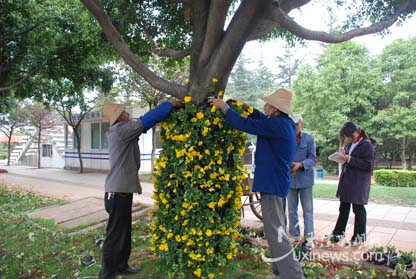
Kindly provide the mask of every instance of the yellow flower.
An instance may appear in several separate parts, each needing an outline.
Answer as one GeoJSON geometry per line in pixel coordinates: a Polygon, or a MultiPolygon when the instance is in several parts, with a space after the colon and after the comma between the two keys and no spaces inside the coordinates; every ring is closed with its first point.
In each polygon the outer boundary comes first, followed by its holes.
{"type": "Polygon", "coordinates": [[[218,80],[215,76],[214,78],[213,76],[212,81],[214,84],[219,82],[218,81],[218,80]]]}
{"type": "Polygon", "coordinates": [[[216,111],[216,107],[215,106],[211,106],[210,111],[210,112],[214,113],[216,111]]]}
{"type": "Polygon", "coordinates": [[[233,258],[233,254],[232,253],[228,253],[226,256],[227,259],[230,260],[233,258]]]}
{"type": "Polygon", "coordinates": [[[209,279],[213,279],[215,276],[215,274],[211,273],[208,274],[209,279]]]}
{"type": "Polygon", "coordinates": [[[191,102],[192,98],[191,96],[185,96],[184,101],[186,103],[187,103],[191,102]]]}
{"type": "Polygon", "coordinates": [[[212,232],[209,228],[206,232],[206,234],[208,237],[212,236],[212,232]]]}
{"type": "Polygon", "coordinates": [[[182,241],[186,241],[188,239],[188,235],[184,235],[181,237],[182,241]]]}
{"type": "Polygon", "coordinates": [[[221,97],[223,96],[223,91],[221,90],[218,92],[218,96],[221,97]]]}
{"type": "Polygon", "coordinates": [[[181,216],[185,216],[186,215],[186,211],[185,210],[181,210],[180,214],[181,216]]]}
{"type": "Polygon", "coordinates": [[[216,205],[216,202],[210,202],[208,205],[208,207],[213,209],[213,211],[216,205]]]}
{"type": "Polygon", "coordinates": [[[173,237],[173,233],[169,232],[167,236],[167,238],[172,238],[173,237]]]}
{"type": "Polygon", "coordinates": [[[175,239],[177,242],[181,242],[181,236],[180,235],[177,235],[176,234],[175,239]]]}
{"type": "Polygon", "coordinates": [[[204,118],[204,114],[202,112],[198,112],[196,115],[197,119],[201,119],[204,118]]]}
{"type": "Polygon", "coordinates": [[[215,117],[213,121],[213,124],[216,125],[220,122],[220,119],[217,117],[215,117]]]}
{"type": "Polygon", "coordinates": [[[168,251],[168,244],[167,243],[163,243],[159,245],[159,250],[164,251],[168,251]]]}
{"type": "Polygon", "coordinates": [[[236,104],[237,107],[241,107],[243,104],[243,102],[239,101],[237,101],[236,104]]]}
{"type": "Polygon", "coordinates": [[[193,272],[194,276],[195,274],[198,278],[201,277],[202,271],[200,268],[198,268],[193,272]]]}

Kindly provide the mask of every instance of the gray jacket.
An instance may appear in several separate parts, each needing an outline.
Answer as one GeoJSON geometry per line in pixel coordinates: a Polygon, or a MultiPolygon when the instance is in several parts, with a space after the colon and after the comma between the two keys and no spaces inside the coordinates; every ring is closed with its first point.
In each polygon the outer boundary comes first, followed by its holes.
{"type": "Polygon", "coordinates": [[[141,194],[142,190],[139,180],[138,173],[140,166],[140,152],[138,144],[138,138],[144,131],[144,126],[141,120],[131,120],[127,122],[120,122],[110,127],[107,134],[109,149],[110,171],[105,182],[105,191],[108,192],[135,193],[141,194]]]}

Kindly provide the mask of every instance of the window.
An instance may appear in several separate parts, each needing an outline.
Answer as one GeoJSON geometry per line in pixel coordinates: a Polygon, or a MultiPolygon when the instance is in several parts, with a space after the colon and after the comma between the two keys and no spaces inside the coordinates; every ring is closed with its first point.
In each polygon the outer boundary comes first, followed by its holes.
{"type": "Polygon", "coordinates": [[[43,144],[42,147],[42,157],[52,157],[52,145],[50,144],[43,144]]]}
{"type": "Polygon", "coordinates": [[[100,123],[91,123],[91,149],[99,149],[100,147],[100,123]]]}
{"type": "Polygon", "coordinates": [[[101,149],[107,149],[108,147],[108,140],[106,134],[106,133],[108,130],[109,126],[109,122],[102,122],[101,125],[101,149]]]}

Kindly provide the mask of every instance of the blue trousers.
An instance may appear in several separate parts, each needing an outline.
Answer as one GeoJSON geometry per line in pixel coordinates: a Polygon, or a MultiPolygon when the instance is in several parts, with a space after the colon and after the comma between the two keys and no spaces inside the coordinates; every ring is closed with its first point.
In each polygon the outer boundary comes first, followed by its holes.
{"type": "Polygon", "coordinates": [[[296,237],[300,237],[300,227],[298,215],[298,205],[300,200],[303,212],[304,226],[304,237],[309,237],[313,238],[314,236],[313,206],[313,194],[312,187],[305,188],[301,188],[295,189],[290,188],[288,193],[287,200],[289,220],[289,231],[290,235],[296,237]]]}

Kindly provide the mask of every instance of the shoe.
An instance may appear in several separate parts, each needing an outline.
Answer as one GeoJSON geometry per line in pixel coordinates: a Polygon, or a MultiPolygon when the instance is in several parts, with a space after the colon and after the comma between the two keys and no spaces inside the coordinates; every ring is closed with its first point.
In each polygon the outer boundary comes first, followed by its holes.
{"type": "Polygon", "coordinates": [[[354,247],[358,246],[363,245],[366,241],[365,237],[353,237],[351,240],[346,242],[345,245],[348,247],[354,247]]]}
{"type": "Polygon", "coordinates": [[[129,266],[128,268],[121,270],[117,271],[116,275],[130,275],[135,274],[139,272],[139,268],[137,267],[133,267],[129,266]]]}
{"type": "Polygon", "coordinates": [[[327,239],[332,243],[337,243],[341,241],[345,236],[346,235],[340,234],[331,234],[327,236],[327,239]]]}
{"type": "Polygon", "coordinates": [[[309,251],[313,249],[314,247],[314,243],[312,238],[306,238],[302,244],[302,246],[305,250],[309,250],[309,251]]]}
{"type": "Polygon", "coordinates": [[[300,241],[300,236],[289,236],[289,240],[292,245],[300,241]]]}

